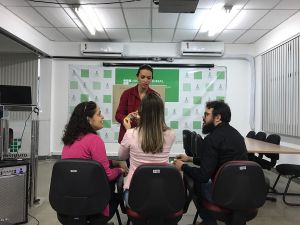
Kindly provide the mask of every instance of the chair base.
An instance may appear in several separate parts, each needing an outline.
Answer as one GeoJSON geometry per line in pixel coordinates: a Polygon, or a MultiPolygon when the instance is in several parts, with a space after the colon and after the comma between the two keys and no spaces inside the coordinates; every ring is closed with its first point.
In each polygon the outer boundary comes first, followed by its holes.
{"type": "Polygon", "coordinates": [[[300,206],[300,203],[296,203],[288,202],[286,199],[287,196],[300,196],[300,193],[288,193],[288,191],[290,184],[292,180],[299,177],[300,176],[293,176],[289,177],[287,184],[283,193],[278,192],[275,188],[278,182],[280,177],[281,177],[281,174],[279,174],[272,188],[275,194],[278,194],[283,195],[283,201],[286,205],[293,206],[300,206]]]}

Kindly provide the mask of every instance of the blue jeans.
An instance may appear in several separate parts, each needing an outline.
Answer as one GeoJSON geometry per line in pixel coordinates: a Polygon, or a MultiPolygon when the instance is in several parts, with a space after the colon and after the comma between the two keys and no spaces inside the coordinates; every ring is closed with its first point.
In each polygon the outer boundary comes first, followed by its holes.
{"type": "Polygon", "coordinates": [[[202,199],[205,199],[210,202],[214,202],[212,200],[212,190],[213,186],[211,180],[209,180],[209,182],[201,184],[201,195],[199,199],[199,203],[200,207],[198,207],[199,216],[202,218],[203,222],[204,225],[217,225],[216,219],[214,217],[210,211],[203,207],[201,203],[202,199]]]}
{"type": "Polygon", "coordinates": [[[127,189],[125,189],[123,194],[124,204],[125,202],[125,207],[126,207],[130,208],[128,202],[129,190],[127,189]]]}

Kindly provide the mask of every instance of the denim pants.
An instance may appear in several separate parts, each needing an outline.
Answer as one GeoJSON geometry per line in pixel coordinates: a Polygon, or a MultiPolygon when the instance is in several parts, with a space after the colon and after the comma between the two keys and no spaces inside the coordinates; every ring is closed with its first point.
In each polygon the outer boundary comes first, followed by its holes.
{"type": "Polygon", "coordinates": [[[212,190],[213,186],[211,180],[209,180],[209,182],[201,184],[201,195],[199,199],[199,205],[198,209],[199,215],[203,221],[203,224],[206,225],[217,225],[216,219],[214,217],[211,213],[210,211],[203,207],[201,202],[203,198],[210,202],[214,202],[212,200],[212,190]]]}

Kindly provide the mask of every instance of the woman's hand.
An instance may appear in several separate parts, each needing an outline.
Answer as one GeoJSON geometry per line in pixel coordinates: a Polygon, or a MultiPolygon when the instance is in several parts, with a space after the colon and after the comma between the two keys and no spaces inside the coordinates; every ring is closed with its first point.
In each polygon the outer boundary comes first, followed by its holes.
{"type": "Polygon", "coordinates": [[[193,157],[190,157],[184,154],[180,154],[175,157],[175,158],[180,160],[184,162],[192,162],[193,161],[193,157]]]}
{"type": "Polygon", "coordinates": [[[123,120],[123,126],[124,126],[126,130],[131,128],[131,120],[129,116],[130,115],[126,116],[123,120]]]}
{"type": "Polygon", "coordinates": [[[127,176],[129,170],[125,161],[116,161],[118,165],[118,167],[120,167],[122,171],[124,176],[127,176]]]}
{"type": "Polygon", "coordinates": [[[127,175],[129,170],[125,161],[112,160],[112,163],[113,167],[119,167],[122,171],[123,175],[125,176],[127,175]]]}

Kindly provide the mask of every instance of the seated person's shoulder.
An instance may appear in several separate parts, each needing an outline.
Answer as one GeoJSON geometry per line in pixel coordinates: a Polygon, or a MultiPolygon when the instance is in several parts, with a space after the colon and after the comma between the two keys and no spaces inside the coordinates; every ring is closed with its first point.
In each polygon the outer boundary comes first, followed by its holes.
{"type": "Polygon", "coordinates": [[[172,139],[175,138],[176,134],[175,130],[170,128],[169,128],[164,132],[165,136],[172,138],[172,139]]]}
{"type": "Polygon", "coordinates": [[[85,141],[92,142],[103,142],[99,135],[91,133],[88,134],[84,136],[85,141]]]}

